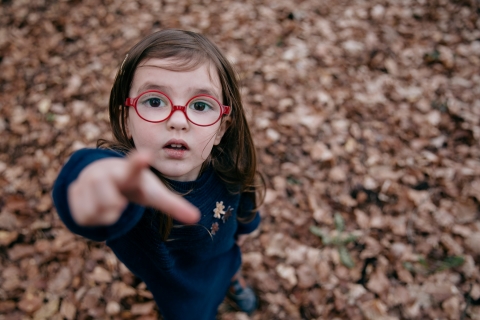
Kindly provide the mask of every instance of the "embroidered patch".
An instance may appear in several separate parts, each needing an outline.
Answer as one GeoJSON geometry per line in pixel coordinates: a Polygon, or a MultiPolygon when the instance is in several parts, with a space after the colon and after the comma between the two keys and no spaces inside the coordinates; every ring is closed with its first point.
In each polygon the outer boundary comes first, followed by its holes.
{"type": "Polygon", "coordinates": [[[217,208],[213,209],[214,214],[214,218],[216,218],[220,219],[222,214],[223,216],[225,213],[224,208],[225,210],[225,206],[223,205],[223,201],[219,201],[221,202],[216,202],[216,207],[217,208]]]}
{"type": "Polygon", "coordinates": [[[216,233],[219,229],[219,224],[216,222],[214,222],[211,227],[211,231],[212,235],[215,235],[216,233]]]}
{"type": "Polygon", "coordinates": [[[234,210],[233,208],[229,206],[227,209],[227,210],[223,216],[222,221],[223,219],[224,224],[232,215],[232,211],[234,210]]]}

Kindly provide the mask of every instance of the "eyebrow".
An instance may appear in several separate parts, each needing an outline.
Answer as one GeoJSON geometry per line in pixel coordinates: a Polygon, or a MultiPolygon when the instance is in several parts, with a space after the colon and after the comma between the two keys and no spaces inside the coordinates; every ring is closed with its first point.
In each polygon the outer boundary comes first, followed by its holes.
{"type": "MultiPolygon", "coordinates": [[[[137,94],[139,95],[139,94],[148,90],[157,90],[163,92],[167,94],[171,94],[171,87],[167,86],[160,85],[149,82],[146,82],[146,83],[139,87],[137,94]]],[[[191,87],[187,89],[187,91],[192,97],[194,96],[203,94],[212,96],[216,98],[218,99],[216,100],[222,101],[222,97],[219,97],[217,93],[213,90],[207,87],[201,88],[200,88],[191,87]]]]}

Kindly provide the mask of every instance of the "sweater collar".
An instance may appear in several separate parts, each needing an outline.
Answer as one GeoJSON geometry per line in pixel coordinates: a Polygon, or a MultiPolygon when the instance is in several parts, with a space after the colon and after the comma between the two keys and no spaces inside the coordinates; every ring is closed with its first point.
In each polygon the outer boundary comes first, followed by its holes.
{"type": "Polygon", "coordinates": [[[214,169],[210,164],[200,175],[196,180],[192,181],[177,181],[169,179],[166,179],[169,184],[171,185],[174,190],[182,194],[200,191],[208,186],[210,181],[214,175],[214,169]]]}

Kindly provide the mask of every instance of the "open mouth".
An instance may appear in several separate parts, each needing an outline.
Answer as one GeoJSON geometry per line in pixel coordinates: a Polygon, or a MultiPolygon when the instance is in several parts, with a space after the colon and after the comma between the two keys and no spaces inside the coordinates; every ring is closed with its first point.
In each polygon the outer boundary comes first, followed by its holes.
{"type": "Polygon", "coordinates": [[[173,151],[184,151],[189,150],[188,145],[185,141],[178,139],[172,139],[168,141],[163,147],[165,149],[173,151]]]}
{"type": "Polygon", "coordinates": [[[164,147],[165,148],[176,150],[187,150],[187,148],[181,144],[169,144],[164,147]]]}

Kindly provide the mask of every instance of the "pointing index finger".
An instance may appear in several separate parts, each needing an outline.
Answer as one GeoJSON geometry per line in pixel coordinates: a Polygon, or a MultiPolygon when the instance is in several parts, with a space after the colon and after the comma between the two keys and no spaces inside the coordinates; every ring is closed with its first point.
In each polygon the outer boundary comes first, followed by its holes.
{"type": "Polygon", "coordinates": [[[147,152],[133,152],[127,159],[127,172],[123,177],[120,183],[120,187],[128,198],[132,201],[158,209],[171,216],[175,219],[184,223],[190,224],[198,221],[200,217],[200,212],[195,206],[179,195],[170,190],[149,170],[145,170],[149,165],[154,154],[147,152]]]}

